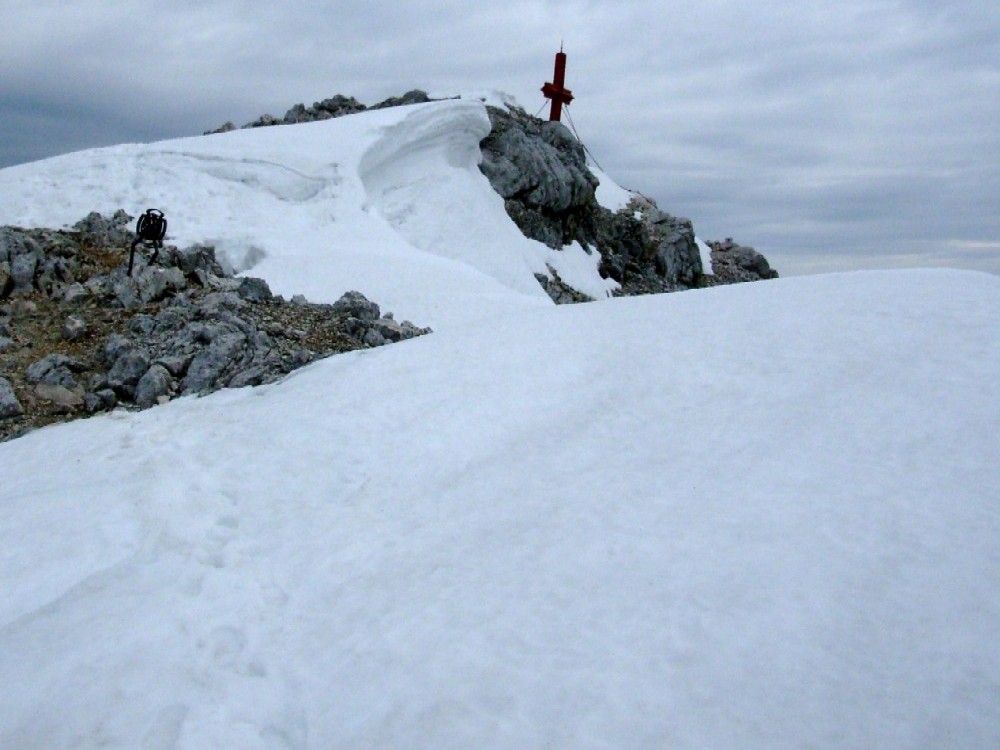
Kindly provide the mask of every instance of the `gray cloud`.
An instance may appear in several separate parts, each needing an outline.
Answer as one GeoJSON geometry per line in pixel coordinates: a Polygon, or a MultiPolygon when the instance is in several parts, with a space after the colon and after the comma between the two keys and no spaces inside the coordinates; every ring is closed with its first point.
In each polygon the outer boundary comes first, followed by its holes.
{"type": "Polygon", "coordinates": [[[782,272],[947,263],[997,272],[1000,253],[1000,127],[1000,6],[971,0],[942,3],[919,0],[825,0],[800,6],[764,1],[751,6],[731,0],[607,2],[518,0],[502,5],[426,0],[403,4],[356,0],[279,4],[250,0],[93,3],[4,1],[5,40],[0,52],[0,166],[85,147],[194,134],[228,120],[241,122],[344,92],[370,103],[415,87],[443,93],[470,88],[496,88],[510,92],[532,113],[544,102],[538,89],[551,73],[552,56],[562,39],[570,56],[568,82],[577,97],[569,111],[582,138],[610,175],[654,198],[668,211],[689,216],[706,240],[732,236],[763,251],[782,272]]]}

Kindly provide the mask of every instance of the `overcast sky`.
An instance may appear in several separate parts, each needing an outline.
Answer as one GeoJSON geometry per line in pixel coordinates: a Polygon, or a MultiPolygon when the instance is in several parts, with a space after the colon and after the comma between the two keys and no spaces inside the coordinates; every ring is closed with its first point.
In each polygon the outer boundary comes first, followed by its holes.
{"type": "Polygon", "coordinates": [[[439,94],[481,88],[506,90],[533,114],[544,104],[539,88],[552,74],[553,56],[563,41],[568,55],[567,84],[577,98],[569,108],[576,130],[602,167],[621,184],[651,196],[668,212],[689,217],[704,240],[731,238],[762,251],[782,274],[919,265],[966,267],[1000,273],[1000,3],[990,0],[817,0],[801,3],[735,0],[599,0],[509,0],[499,4],[463,0],[359,1],[173,0],[169,2],[0,0],[0,167],[88,147],[197,134],[230,120],[240,125],[266,112],[280,116],[297,101],[309,104],[341,92],[369,104],[417,87],[439,94]]]}

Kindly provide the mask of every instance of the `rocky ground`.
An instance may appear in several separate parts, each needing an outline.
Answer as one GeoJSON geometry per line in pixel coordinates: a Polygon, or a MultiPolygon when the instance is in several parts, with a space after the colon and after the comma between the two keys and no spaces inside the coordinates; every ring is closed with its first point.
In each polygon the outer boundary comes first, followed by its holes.
{"type": "MultiPolygon", "coordinates": [[[[426,92],[419,90],[413,90],[400,97],[391,97],[374,105],[368,106],[351,97],[337,95],[319,102],[315,102],[310,108],[303,103],[294,104],[281,119],[266,113],[254,121],[242,125],[241,129],[319,121],[370,110],[427,102],[431,101],[426,92]]],[[[205,135],[228,132],[237,129],[234,123],[228,122],[218,128],[206,131],[205,135]]]]}
{"type": "MultiPolygon", "coordinates": [[[[600,253],[600,273],[620,283],[622,296],[683,290],[697,286],[702,270],[691,221],[662,212],[653,201],[636,195],[630,204],[616,213],[598,204],[595,192],[599,181],[589,170],[584,147],[562,123],[543,121],[514,106],[500,108],[487,106],[492,130],[480,145],[483,156],[480,168],[496,192],[504,198],[506,211],[525,236],[557,249],[574,242],[600,253]]],[[[556,302],[571,301],[557,278],[554,283],[540,282],[556,302]]]]}
{"type": "Polygon", "coordinates": [[[711,249],[711,258],[714,277],[705,277],[703,286],[711,286],[721,284],[737,283],[778,278],[778,272],[772,269],[765,257],[753,248],[739,245],[730,238],[720,241],[711,241],[707,243],[711,249]]]}
{"type": "MultiPolygon", "coordinates": [[[[617,295],[624,296],[658,293],[777,277],[764,257],[751,248],[737,245],[730,239],[712,244],[712,269],[703,269],[691,220],[665,213],[650,199],[637,193],[624,208],[614,212],[598,204],[595,191],[599,181],[589,170],[583,145],[561,124],[543,121],[516,107],[487,107],[493,130],[480,144],[483,156],[480,168],[498,194],[504,198],[507,213],[526,236],[558,249],[575,241],[600,254],[600,273],[620,283],[617,295]]],[[[553,277],[537,276],[539,282],[557,303],[586,301],[590,299],[553,277]]]]}
{"type": "Polygon", "coordinates": [[[332,305],[310,303],[297,296],[290,301],[272,294],[262,279],[230,276],[219,266],[212,247],[164,248],[150,265],[149,252],[139,248],[132,277],[127,275],[129,248],[135,235],[127,228],[132,218],[122,211],[109,218],[93,213],[69,230],[0,228],[0,441],[14,438],[40,426],[117,408],[144,409],[183,395],[208,393],[223,388],[269,383],[322,356],[411,338],[431,331],[406,321],[399,323],[358,292],[349,292],[332,305]]]}

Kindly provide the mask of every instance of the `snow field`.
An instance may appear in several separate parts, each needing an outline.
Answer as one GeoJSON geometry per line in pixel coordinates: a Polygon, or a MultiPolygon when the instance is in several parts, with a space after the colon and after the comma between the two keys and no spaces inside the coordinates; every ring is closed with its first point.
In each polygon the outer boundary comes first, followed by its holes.
{"type": "Polygon", "coordinates": [[[997,347],[982,338],[996,310],[998,284],[985,274],[850,274],[513,314],[487,336],[469,329],[322,361],[277,384],[39,431],[2,447],[2,457],[31,475],[33,504],[5,490],[4,580],[19,579],[23,594],[0,631],[2,683],[19,687],[0,707],[0,744],[19,747],[130,746],[147,729],[170,747],[511,747],[579,746],[916,747],[934,738],[958,738],[964,747],[989,747],[997,737],[996,681],[996,489],[997,347]],[[45,517],[50,541],[37,548],[39,514],[45,517]]]}
{"type": "MultiPolygon", "coordinates": [[[[1000,745],[1000,569],[998,319],[1000,282],[985,274],[919,271],[809,277],[556,308],[526,280],[556,254],[511,232],[474,161],[486,114],[473,100],[380,111],[326,122],[87,152],[0,171],[0,222],[45,225],[73,222],[91,210],[163,208],[177,244],[215,239],[232,264],[262,275],[276,292],[332,301],[350,287],[436,333],[397,345],[328,358],[269,386],[226,391],[137,413],[120,412],[37,431],[0,448],[0,748],[314,749],[339,748],[993,748],[1000,745]]],[[[558,258],[586,279],[592,258],[581,248],[558,258]]]]}

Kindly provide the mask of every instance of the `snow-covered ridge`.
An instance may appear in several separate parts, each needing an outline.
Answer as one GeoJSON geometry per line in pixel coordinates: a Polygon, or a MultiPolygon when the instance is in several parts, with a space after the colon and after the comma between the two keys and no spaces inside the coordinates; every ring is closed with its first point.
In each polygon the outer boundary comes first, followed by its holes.
{"type": "Polygon", "coordinates": [[[593,255],[544,249],[505,225],[502,203],[475,167],[473,146],[484,128],[482,104],[461,100],[366,113],[337,120],[90,151],[0,171],[0,223],[59,226],[95,210],[162,208],[178,245],[209,240],[280,292],[329,301],[351,287],[436,332],[408,342],[319,361],[272,385],[181,399],[141,413],[119,412],[36,431],[0,449],[0,748],[325,750],[331,748],[788,748],[1000,747],[999,466],[1000,279],[985,274],[920,271],[808,277],[557,307],[523,279],[554,259],[576,258],[581,279],[594,279],[593,255]]]}
{"type": "Polygon", "coordinates": [[[120,207],[135,215],[151,205],[167,213],[173,243],[213,243],[230,266],[265,276],[276,293],[303,293],[314,301],[333,301],[348,289],[356,288],[407,318],[425,320],[435,328],[465,319],[499,315],[513,307],[545,305],[550,302],[533,277],[551,265],[578,288],[599,299],[615,286],[597,274],[598,258],[575,246],[558,253],[520,235],[504,212],[502,202],[478,170],[478,141],[490,130],[483,103],[477,101],[453,100],[362,113],[327,121],[85,151],[0,171],[0,222],[24,226],[69,225],[93,210],[109,214],[120,207]]]}

